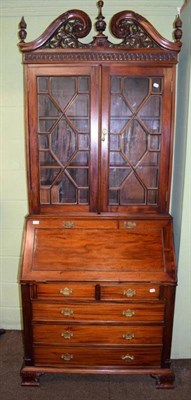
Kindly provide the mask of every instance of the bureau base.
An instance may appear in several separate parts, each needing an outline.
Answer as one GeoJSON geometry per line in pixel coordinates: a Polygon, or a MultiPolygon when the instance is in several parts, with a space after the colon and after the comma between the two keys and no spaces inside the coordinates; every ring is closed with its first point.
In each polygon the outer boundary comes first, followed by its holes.
{"type": "Polygon", "coordinates": [[[64,374],[68,373],[71,374],[108,374],[119,375],[117,374],[126,375],[149,375],[156,380],[156,389],[173,389],[174,387],[173,382],[174,384],[175,377],[174,373],[171,369],[167,368],[163,369],[155,369],[151,368],[145,369],[113,369],[101,368],[97,369],[93,368],[92,369],[78,368],[45,368],[25,366],[21,370],[22,386],[39,386],[40,384],[39,380],[41,375],[48,374],[48,373],[55,374],[61,373],[64,374]]]}

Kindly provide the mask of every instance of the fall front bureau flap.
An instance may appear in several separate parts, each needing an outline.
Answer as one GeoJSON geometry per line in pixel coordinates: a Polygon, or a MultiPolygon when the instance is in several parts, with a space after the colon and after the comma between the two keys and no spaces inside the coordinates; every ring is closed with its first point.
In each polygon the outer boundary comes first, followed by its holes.
{"type": "Polygon", "coordinates": [[[23,260],[22,266],[21,277],[21,281],[30,280],[48,281],[53,280],[119,280],[152,280],[173,281],[175,277],[174,253],[172,235],[172,222],[170,218],[146,219],[142,220],[104,219],[95,218],[89,219],[75,219],[70,220],[62,218],[49,218],[41,217],[36,219],[28,218],[26,225],[23,260]]]}

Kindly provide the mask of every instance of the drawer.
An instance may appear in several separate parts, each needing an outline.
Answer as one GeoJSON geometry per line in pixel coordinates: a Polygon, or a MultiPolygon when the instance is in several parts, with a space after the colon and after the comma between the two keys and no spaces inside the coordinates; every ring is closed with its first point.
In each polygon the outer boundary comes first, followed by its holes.
{"type": "Polygon", "coordinates": [[[161,358],[161,347],[142,347],[108,348],[75,347],[42,346],[38,347],[34,347],[34,360],[35,366],[73,367],[101,367],[105,366],[129,368],[137,366],[138,367],[145,367],[160,366],[161,358]]]}
{"type": "Polygon", "coordinates": [[[158,300],[160,295],[160,287],[159,285],[147,284],[141,284],[127,283],[129,284],[107,285],[101,285],[101,299],[104,300],[117,300],[121,301],[128,300],[158,300]]]}
{"type": "Polygon", "coordinates": [[[45,324],[47,325],[38,324],[33,325],[33,337],[35,343],[48,344],[60,344],[64,345],[77,344],[96,344],[122,345],[127,344],[158,344],[158,345],[162,344],[163,326],[128,326],[86,325],[70,325],[66,324],[58,325],[45,324]]]}
{"type": "Polygon", "coordinates": [[[72,299],[76,299],[95,300],[95,285],[91,284],[80,284],[61,282],[62,283],[48,284],[38,284],[37,287],[37,298],[65,299],[71,298],[72,299]]]}
{"type": "Polygon", "coordinates": [[[33,301],[32,311],[33,309],[33,321],[56,321],[54,320],[63,321],[89,321],[116,322],[114,321],[129,322],[139,321],[148,322],[162,322],[164,318],[164,304],[160,303],[155,304],[133,303],[127,304],[105,303],[96,303],[98,302],[88,304],[80,303],[54,304],[37,301],[33,301]]]}

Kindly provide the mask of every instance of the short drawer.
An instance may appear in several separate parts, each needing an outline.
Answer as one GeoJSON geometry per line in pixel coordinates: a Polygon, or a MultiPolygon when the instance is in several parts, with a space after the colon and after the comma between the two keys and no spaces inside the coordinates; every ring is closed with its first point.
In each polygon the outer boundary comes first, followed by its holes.
{"type": "Polygon", "coordinates": [[[121,301],[128,300],[158,300],[160,295],[160,287],[159,285],[147,284],[142,284],[126,283],[128,284],[108,285],[101,285],[100,294],[101,292],[101,299],[104,300],[117,300],[121,301]]]}
{"type": "Polygon", "coordinates": [[[138,367],[153,367],[151,366],[159,367],[161,362],[161,347],[147,347],[105,348],[77,347],[39,346],[34,347],[34,360],[35,366],[39,366],[76,367],[100,367],[107,366],[129,368],[137,366],[138,367]]]}
{"type": "Polygon", "coordinates": [[[62,283],[38,284],[37,287],[37,298],[41,299],[45,298],[52,299],[66,299],[70,298],[72,299],[76,299],[95,300],[95,285],[91,284],[80,284],[64,282],[60,282],[62,283]]]}
{"type": "Polygon", "coordinates": [[[72,325],[64,324],[60,325],[42,324],[35,324],[33,327],[33,333],[34,343],[49,344],[60,344],[64,345],[77,344],[89,344],[122,345],[151,344],[162,345],[163,326],[135,326],[91,325],[72,325]]]}
{"type": "Polygon", "coordinates": [[[139,321],[148,322],[162,322],[164,318],[164,304],[160,303],[155,304],[133,303],[128,304],[108,303],[88,303],[90,304],[80,303],[54,304],[37,301],[33,301],[33,321],[72,321],[89,321],[116,322],[114,321],[129,322],[139,321]]]}

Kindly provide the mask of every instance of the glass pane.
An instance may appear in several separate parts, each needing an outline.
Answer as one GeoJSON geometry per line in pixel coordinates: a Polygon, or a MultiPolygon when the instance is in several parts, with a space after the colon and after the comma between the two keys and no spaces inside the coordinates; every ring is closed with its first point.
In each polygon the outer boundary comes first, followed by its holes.
{"type": "Polygon", "coordinates": [[[48,149],[49,147],[49,135],[38,135],[39,149],[39,150],[42,149],[48,149]]]}
{"type": "Polygon", "coordinates": [[[39,93],[48,92],[48,78],[46,77],[39,77],[37,81],[38,83],[38,91],[39,93]]]}
{"type": "Polygon", "coordinates": [[[75,133],[67,122],[65,118],[62,118],[56,126],[52,133],[51,138],[51,149],[52,151],[63,165],[64,165],[68,162],[72,155],[75,155],[75,153],[77,149],[77,137],[75,133]]]}
{"type": "Polygon", "coordinates": [[[156,190],[148,190],[147,197],[147,203],[153,205],[151,204],[156,204],[158,199],[157,200],[158,195],[158,191],[156,190]]]}
{"type": "Polygon", "coordinates": [[[136,171],[141,179],[141,180],[147,188],[157,188],[158,184],[158,169],[151,167],[138,167],[136,171]]]}
{"type": "Polygon", "coordinates": [[[76,188],[77,187],[87,187],[88,185],[88,172],[87,168],[68,168],[67,170],[71,177],[73,182],[74,182],[76,188]]]}
{"type": "Polygon", "coordinates": [[[129,121],[129,120],[127,117],[126,119],[118,117],[120,118],[116,119],[118,118],[111,118],[110,123],[110,130],[111,134],[117,134],[121,132],[125,127],[129,121]]]}
{"type": "Polygon", "coordinates": [[[159,151],[160,149],[160,137],[155,135],[149,135],[149,150],[154,151],[159,151]]]}
{"type": "Polygon", "coordinates": [[[79,92],[88,92],[89,94],[89,77],[80,77],[78,78],[79,82],[79,92]]]}
{"type": "Polygon", "coordinates": [[[78,145],[79,149],[84,149],[84,150],[89,148],[89,136],[84,134],[85,135],[79,134],[78,135],[78,145]]]}
{"type": "Polygon", "coordinates": [[[70,118],[70,123],[71,121],[72,126],[74,126],[75,130],[81,133],[88,133],[89,131],[89,119],[86,119],[84,116],[82,119],[78,118],[77,120],[77,118],[73,119],[75,118],[70,118]]]}
{"type": "Polygon", "coordinates": [[[123,182],[127,177],[131,171],[131,169],[129,168],[111,168],[110,171],[110,188],[112,188],[113,190],[114,187],[119,188],[123,182]]]}
{"type": "Polygon", "coordinates": [[[118,191],[114,190],[110,190],[109,193],[109,204],[112,205],[117,205],[119,204],[118,195],[118,191]]]}
{"type": "Polygon", "coordinates": [[[124,94],[128,100],[132,108],[136,110],[141,103],[148,94],[149,92],[149,79],[147,78],[126,78],[124,81],[124,94]]]}
{"type": "Polygon", "coordinates": [[[57,204],[61,203],[80,204],[87,204],[89,200],[89,162],[90,122],[90,80],[88,76],[59,76],[53,77],[37,77],[38,97],[38,129],[38,133],[39,155],[40,183],[41,187],[41,204],[57,204]]]}
{"type": "Polygon", "coordinates": [[[124,98],[120,95],[111,95],[111,116],[116,117],[127,117],[131,115],[133,115],[132,114],[124,98]]]}
{"type": "Polygon", "coordinates": [[[74,96],[76,92],[76,78],[74,77],[52,77],[51,80],[51,89],[50,93],[53,98],[54,98],[61,108],[63,111],[65,108],[74,96]]]}
{"type": "Polygon", "coordinates": [[[64,173],[62,176],[62,179],[59,185],[55,186],[56,187],[52,189],[54,190],[57,191],[58,195],[56,199],[56,196],[54,201],[52,198],[52,203],[58,202],[60,203],[64,203],[68,204],[69,203],[76,204],[77,202],[77,191],[74,185],[68,178],[64,173]]]}
{"type": "Polygon", "coordinates": [[[71,166],[75,165],[88,166],[89,160],[89,152],[81,151],[76,154],[76,155],[72,160],[70,164],[71,166]]]}
{"type": "Polygon", "coordinates": [[[40,151],[39,154],[39,158],[40,166],[44,165],[47,166],[45,165],[55,166],[59,167],[59,165],[55,159],[53,157],[48,151],[42,152],[44,151],[40,151]]]}
{"type": "Polygon", "coordinates": [[[163,92],[162,91],[162,79],[160,78],[153,78],[152,81],[152,93],[154,94],[163,92]]]}
{"type": "Polygon", "coordinates": [[[122,165],[126,164],[126,161],[119,152],[111,152],[110,155],[110,165],[122,165]]]}
{"type": "Polygon", "coordinates": [[[39,120],[39,122],[38,129],[39,133],[51,133],[52,129],[53,129],[55,124],[56,124],[57,119],[48,119],[48,116],[47,118],[43,117],[42,116],[39,120]]]}
{"type": "Polygon", "coordinates": [[[80,189],[79,194],[80,194],[79,199],[79,203],[82,204],[88,204],[89,200],[89,191],[84,189],[80,189]]]}
{"type": "Polygon", "coordinates": [[[153,117],[160,117],[161,115],[161,97],[159,96],[150,96],[146,103],[144,104],[139,113],[141,117],[149,117],[153,119],[153,117]]]}
{"type": "Polygon", "coordinates": [[[147,128],[148,133],[154,134],[156,133],[160,133],[161,129],[161,122],[160,118],[149,118],[151,119],[144,118],[144,119],[142,118],[143,125],[145,125],[146,130],[147,128]]]}
{"type": "Polygon", "coordinates": [[[113,150],[118,150],[119,152],[120,148],[120,136],[118,135],[110,135],[110,148],[111,152],[113,150]]]}
{"type": "Polygon", "coordinates": [[[70,117],[70,116],[81,117],[88,117],[89,115],[89,95],[87,94],[79,94],[81,95],[77,95],[77,96],[71,103],[66,112],[66,115],[70,117]]]}
{"type": "Polygon", "coordinates": [[[123,153],[127,156],[128,160],[134,165],[138,164],[137,163],[143,156],[147,149],[147,143],[148,137],[146,133],[138,122],[137,120],[133,120],[126,130],[123,134],[121,140],[121,145],[123,153]]]}
{"type": "Polygon", "coordinates": [[[113,76],[111,79],[111,93],[120,93],[121,91],[121,77],[117,77],[113,76]]]}
{"type": "Polygon", "coordinates": [[[48,95],[38,95],[38,105],[39,117],[54,117],[59,116],[61,112],[60,111],[48,95]]]}
{"type": "Polygon", "coordinates": [[[51,186],[55,179],[58,175],[60,171],[60,169],[56,168],[42,168],[41,166],[40,171],[40,182],[42,186],[46,185],[47,186],[51,186]]]}
{"type": "Polygon", "coordinates": [[[145,204],[145,191],[143,187],[138,180],[134,175],[131,175],[127,180],[125,184],[122,188],[121,191],[121,196],[120,203],[121,205],[130,204],[145,204]]]}

